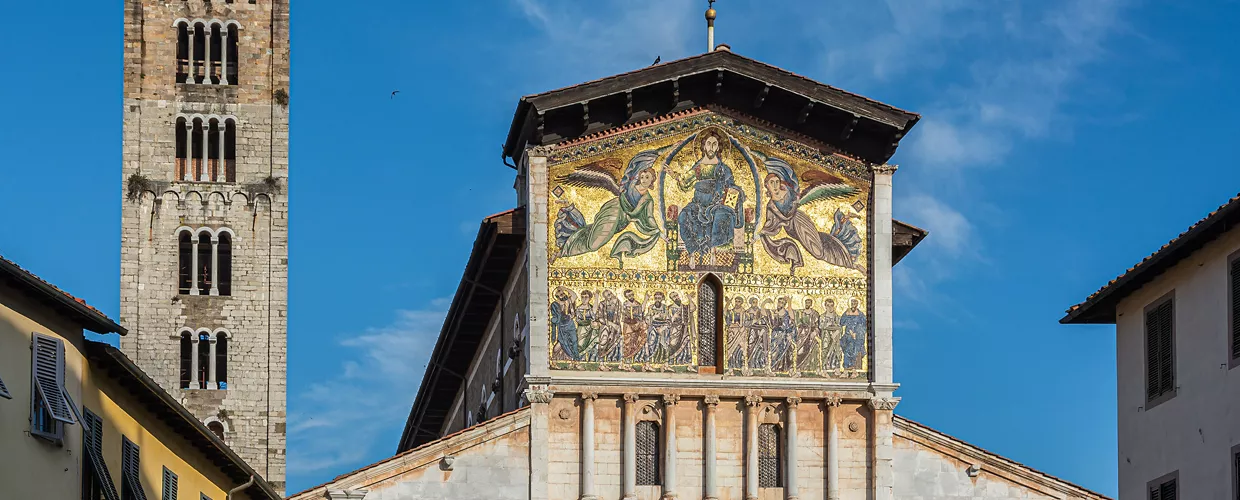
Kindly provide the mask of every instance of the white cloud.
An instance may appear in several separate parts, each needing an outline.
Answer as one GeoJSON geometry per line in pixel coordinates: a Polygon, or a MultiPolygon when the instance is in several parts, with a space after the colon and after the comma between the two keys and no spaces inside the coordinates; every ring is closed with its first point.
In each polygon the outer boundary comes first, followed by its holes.
{"type": "Polygon", "coordinates": [[[361,334],[343,339],[335,351],[341,363],[334,375],[326,374],[302,393],[292,398],[288,434],[290,449],[288,471],[290,476],[311,476],[322,471],[337,473],[344,468],[361,465],[375,448],[394,449],[396,442],[377,442],[381,434],[400,428],[411,407],[428,359],[439,333],[449,301],[441,298],[422,309],[397,311],[395,320],[387,326],[368,329],[361,334]]]}

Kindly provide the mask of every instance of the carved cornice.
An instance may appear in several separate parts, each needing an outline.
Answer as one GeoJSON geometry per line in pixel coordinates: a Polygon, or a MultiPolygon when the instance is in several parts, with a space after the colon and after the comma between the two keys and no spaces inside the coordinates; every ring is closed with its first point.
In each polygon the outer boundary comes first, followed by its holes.
{"type": "Polygon", "coordinates": [[[878,411],[892,411],[900,401],[901,398],[894,397],[892,398],[874,398],[867,401],[871,409],[878,411]]]}
{"type": "Polygon", "coordinates": [[[801,398],[797,397],[790,397],[786,400],[788,408],[793,409],[798,407],[802,400],[801,398]]]}
{"type": "Polygon", "coordinates": [[[719,396],[715,395],[707,395],[704,399],[704,403],[708,406],[717,406],[720,401],[719,396]]]}
{"type": "Polygon", "coordinates": [[[554,396],[554,393],[546,387],[532,387],[525,390],[526,399],[532,404],[549,404],[554,396]]]}

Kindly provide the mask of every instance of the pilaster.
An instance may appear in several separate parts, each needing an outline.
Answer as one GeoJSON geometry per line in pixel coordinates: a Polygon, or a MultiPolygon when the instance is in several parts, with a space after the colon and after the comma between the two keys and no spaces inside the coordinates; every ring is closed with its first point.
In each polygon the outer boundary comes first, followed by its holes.
{"type": "Polygon", "coordinates": [[[530,475],[530,499],[548,498],[548,494],[550,451],[549,447],[550,439],[550,404],[554,396],[553,392],[544,386],[531,386],[526,392],[526,399],[530,402],[531,412],[529,457],[530,475]]]}
{"type": "Polygon", "coordinates": [[[893,437],[894,433],[893,410],[901,398],[873,398],[868,402],[873,414],[872,433],[872,441],[874,448],[872,469],[873,469],[874,496],[875,500],[894,500],[894,468],[893,464],[894,450],[893,437]]]}

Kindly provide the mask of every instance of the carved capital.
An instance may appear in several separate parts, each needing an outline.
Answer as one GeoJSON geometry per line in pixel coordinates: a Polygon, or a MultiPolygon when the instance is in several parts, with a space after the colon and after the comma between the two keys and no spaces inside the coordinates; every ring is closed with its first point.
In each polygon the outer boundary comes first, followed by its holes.
{"type": "Polygon", "coordinates": [[[713,407],[718,405],[720,401],[719,397],[716,395],[707,395],[704,399],[704,403],[708,406],[713,407]]]}
{"type": "Polygon", "coordinates": [[[797,397],[789,397],[786,401],[788,408],[793,409],[797,408],[801,402],[801,398],[797,397]]]}
{"type": "Polygon", "coordinates": [[[745,397],[746,404],[750,407],[755,407],[759,406],[762,402],[762,397],[754,395],[750,395],[745,397]]]}
{"type": "Polygon", "coordinates": [[[638,399],[638,395],[633,393],[628,393],[623,395],[623,398],[626,404],[631,404],[636,403],[638,399]]]}
{"type": "Polygon", "coordinates": [[[837,395],[833,394],[826,396],[824,400],[824,404],[829,407],[837,408],[843,403],[843,399],[837,395]]]}
{"type": "Polygon", "coordinates": [[[892,411],[896,407],[900,400],[900,398],[873,398],[868,401],[868,403],[871,409],[878,411],[892,411]]]}
{"type": "Polygon", "coordinates": [[[552,146],[539,145],[534,147],[528,148],[528,154],[530,158],[537,157],[550,157],[553,152],[555,148],[552,146]]]}
{"type": "Polygon", "coordinates": [[[553,397],[554,393],[546,387],[541,387],[535,386],[525,390],[526,399],[532,404],[549,404],[553,397]]]}
{"type": "Polygon", "coordinates": [[[673,406],[680,401],[680,396],[675,394],[666,394],[662,396],[662,401],[665,406],[673,406]]]}
{"type": "Polygon", "coordinates": [[[898,165],[885,164],[872,166],[872,169],[875,175],[891,175],[895,173],[898,169],[898,165]]]}
{"type": "Polygon", "coordinates": [[[583,392],[581,395],[581,399],[584,400],[597,400],[598,398],[598,394],[594,392],[583,392]]]}

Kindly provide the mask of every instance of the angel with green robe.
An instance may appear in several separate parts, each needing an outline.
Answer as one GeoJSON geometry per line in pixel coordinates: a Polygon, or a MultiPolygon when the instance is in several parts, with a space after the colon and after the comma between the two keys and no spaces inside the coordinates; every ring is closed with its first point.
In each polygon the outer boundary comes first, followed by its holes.
{"type": "Polygon", "coordinates": [[[600,207],[592,222],[588,223],[579,209],[571,204],[559,209],[554,226],[558,250],[552,258],[572,257],[598,251],[615,237],[610,256],[621,261],[626,257],[640,256],[650,251],[663,236],[659,215],[652,188],[657,177],[653,167],[663,149],[640,152],[631,160],[618,180],[619,169],[616,161],[602,160],[580,168],[556,180],[566,185],[607,190],[615,196],[600,207]]]}

